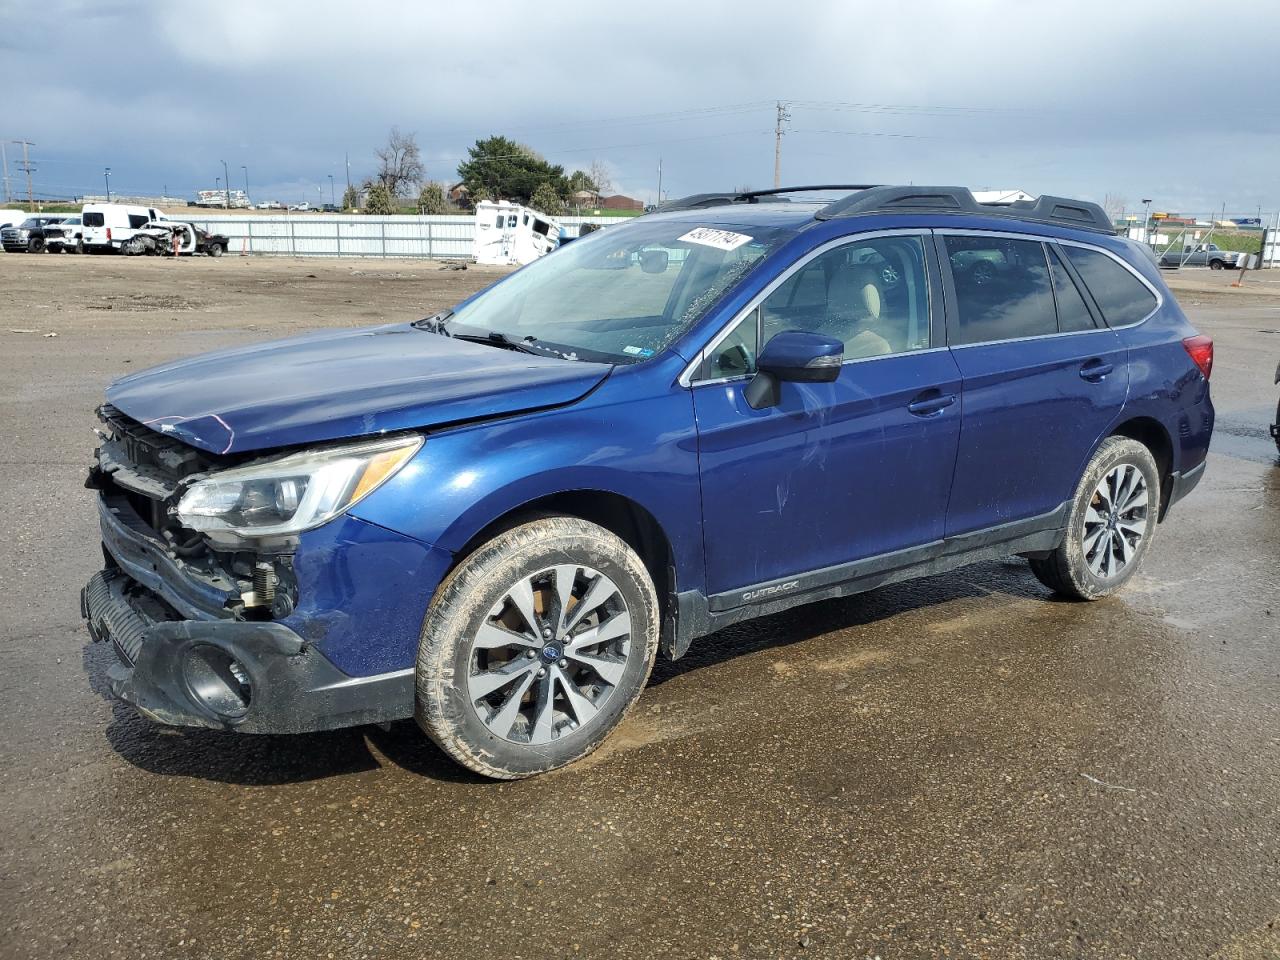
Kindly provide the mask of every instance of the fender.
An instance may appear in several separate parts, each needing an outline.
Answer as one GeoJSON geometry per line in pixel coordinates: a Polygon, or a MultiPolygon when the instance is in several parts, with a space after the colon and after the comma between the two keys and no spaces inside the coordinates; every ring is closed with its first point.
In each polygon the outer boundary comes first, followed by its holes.
{"type": "MultiPolygon", "coordinates": [[[[414,460],[352,510],[352,515],[455,553],[488,524],[517,508],[549,495],[595,490],[625,497],[647,510],[663,529],[671,545],[680,590],[703,587],[701,500],[695,425],[690,391],[676,386],[659,396],[645,396],[631,387],[635,377],[623,367],[587,398],[573,405],[431,433],[414,460]]],[[[664,361],[676,370],[685,362],[673,353],[664,361]]]]}

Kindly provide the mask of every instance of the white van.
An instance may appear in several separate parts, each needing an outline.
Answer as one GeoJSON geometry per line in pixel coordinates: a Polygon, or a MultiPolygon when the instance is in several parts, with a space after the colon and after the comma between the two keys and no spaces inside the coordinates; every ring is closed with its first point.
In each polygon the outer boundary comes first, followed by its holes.
{"type": "Polygon", "coordinates": [[[480,201],[475,208],[475,231],[473,243],[473,259],[480,264],[503,265],[525,265],[554,250],[558,246],[561,229],[558,221],[530,208],[504,201],[480,201]]]}
{"type": "Polygon", "coordinates": [[[11,226],[16,226],[32,215],[20,209],[0,209],[0,229],[11,226]]]}
{"type": "Polygon", "coordinates": [[[81,214],[84,249],[88,252],[101,252],[112,249],[119,249],[120,244],[134,236],[137,231],[153,221],[166,219],[156,209],[147,207],[107,203],[85,203],[81,214]]]}

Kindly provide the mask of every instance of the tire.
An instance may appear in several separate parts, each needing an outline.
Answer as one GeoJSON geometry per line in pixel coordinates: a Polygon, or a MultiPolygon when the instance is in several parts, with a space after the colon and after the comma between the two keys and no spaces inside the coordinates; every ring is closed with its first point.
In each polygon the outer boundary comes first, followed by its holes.
{"type": "Polygon", "coordinates": [[[1155,535],[1160,502],[1160,477],[1154,458],[1146,446],[1130,438],[1114,436],[1103,441],[1085,469],[1074,498],[1063,543],[1047,557],[1030,560],[1032,572],[1046,586],[1058,594],[1077,600],[1098,600],[1119,590],[1140,568],[1155,535]],[[1106,502],[1119,484],[1120,495],[1114,522],[1106,502]]]}
{"type": "Polygon", "coordinates": [[[85,254],[86,250],[84,242],[82,239],[78,239],[76,244],[72,252],[79,255],[85,254]]]}
{"type": "Polygon", "coordinates": [[[209,247],[208,252],[208,256],[216,258],[222,256],[226,249],[219,244],[214,244],[209,247]]]}
{"type": "Polygon", "coordinates": [[[1225,266],[1223,260],[1214,260],[1210,261],[1209,265],[1211,270],[1218,271],[1223,270],[1225,266]]]}
{"type": "Polygon", "coordinates": [[[416,721],[448,755],[470,770],[494,779],[519,779],[562,767],[593,752],[631,708],[647,681],[656,653],[659,629],[658,595],[642,561],[624,541],[604,528],[576,518],[557,516],[534,520],[501,533],[467,557],[441,583],[424,620],[416,669],[416,721]],[[539,623],[530,626],[522,607],[539,623]],[[583,642],[601,632],[604,641],[583,642]]]}
{"type": "Polygon", "coordinates": [[[28,253],[40,253],[44,251],[45,247],[45,242],[43,238],[34,238],[28,241],[28,253]]]}

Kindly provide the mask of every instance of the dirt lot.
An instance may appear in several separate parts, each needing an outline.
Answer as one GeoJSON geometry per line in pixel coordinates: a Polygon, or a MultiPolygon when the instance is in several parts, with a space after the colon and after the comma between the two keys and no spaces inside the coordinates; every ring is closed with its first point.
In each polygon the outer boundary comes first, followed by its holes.
{"type": "Polygon", "coordinates": [[[1280,284],[1256,278],[1232,291],[1233,274],[1178,277],[1184,308],[1218,344],[1213,386],[1220,417],[1207,479],[1162,529],[1148,568],[1122,596],[1090,606],[1054,602],[1015,558],[772,617],[709,637],[677,664],[661,663],[635,714],[589,762],[533,781],[500,785],[471,778],[447,761],[409,723],[289,739],[159,729],[101,696],[109,650],[85,647],[77,591],[101,562],[92,503],[81,485],[93,444],[92,411],[111,377],[175,356],[320,327],[417,318],[455,301],[501,273],[428,263],[237,259],[175,261],[0,255],[0,473],[10,506],[0,518],[0,690],[7,722],[0,743],[0,957],[184,958],[341,957],[710,957],[1275,958],[1280,957],[1280,470],[1266,428],[1276,406],[1272,375],[1280,355],[1280,284]]]}

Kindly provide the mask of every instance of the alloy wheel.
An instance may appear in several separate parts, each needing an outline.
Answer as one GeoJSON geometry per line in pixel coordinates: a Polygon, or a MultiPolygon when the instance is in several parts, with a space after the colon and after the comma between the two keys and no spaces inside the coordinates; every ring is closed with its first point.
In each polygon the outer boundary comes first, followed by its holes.
{"type": "Polygon", "coordinates": [[[468,701],[486,727],[497,736],[519,744],[546,745],[590,725],[622,679],[632,653],[631,620],[625,599],[613,579],[592,568],[577,564],[560,564],[522,578],[492,607],[472,641],[466,683],[468,701]]]}
{"type": "Polygon", "coordinates": [[[1133,560],[1146,532],[1149,519],[1149,493],[1145,476],[1136,465],[1121,462],[1110,469],[1099,482],[1094,491],[1084,515],[1082,537],[1085,561],[1093,575],[1105,580],[1119,575],[1133,560]]]}

